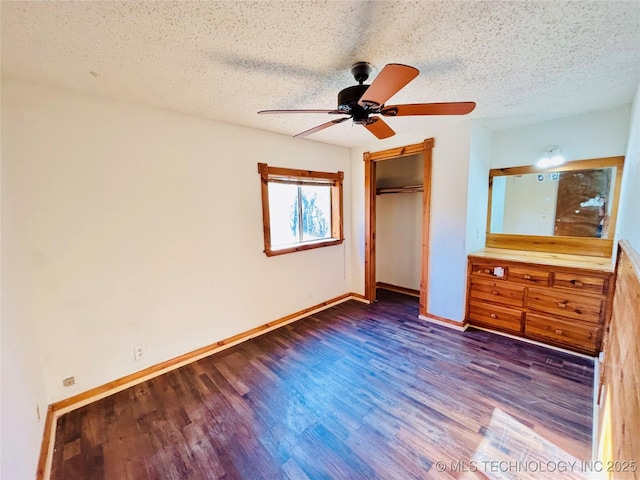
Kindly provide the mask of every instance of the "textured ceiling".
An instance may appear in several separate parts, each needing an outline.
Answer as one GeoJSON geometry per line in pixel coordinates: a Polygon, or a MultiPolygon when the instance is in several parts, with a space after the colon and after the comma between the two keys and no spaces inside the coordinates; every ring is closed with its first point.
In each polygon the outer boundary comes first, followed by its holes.
{"type": "MultiPolygon", "coordinates": [[[[390,103],[477,101],[478,107],[469,117],[486,119],[487,126],[498,128],[561,117],[630,103],[640,80],[640,1],[466,2],[353,1],[167,2],[2,2],[2,71],[41,83],[57,85],[105,97],[292,135],[329,120],[328,115],[257,116],[257,110],[292,108],[335,108],[337,91],[355,83],[349,69],[355,61],[368,61],[380,70],[386,63],[405,63],[419,68],[422,74],[392,99],[390,103]]],[[[369,143],[373,137],[363,128],[346,122],[309,137],[313,140],[351,147],[369,143]]],[[[442,117],[405,117],[386,120],[400,134],[452,120],[442,117]]]]}

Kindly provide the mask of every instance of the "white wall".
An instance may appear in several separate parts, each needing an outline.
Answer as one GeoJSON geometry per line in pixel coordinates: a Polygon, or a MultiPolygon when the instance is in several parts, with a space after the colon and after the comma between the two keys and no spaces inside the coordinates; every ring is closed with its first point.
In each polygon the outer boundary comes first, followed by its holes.
{"type": "Polygon", "coordinates": [[[470,144],[467,210],[466,252],[469,253],[484,248],[486,244],[486,238],[488,199],[488,181],[491,150],[492,132],[482,126],[475,120],[472,125],[470,144]]]}
{"type": "MultiPolygon", "coordinates": [[[[422,226],[422,193],[387,194],[376,196],[376,280],[393,285],[419,290],[421,274],[422,226]]],[[[423,155],[419,154],[378,162],[376,170],[376,188],[423,185],[423,155]]]]}
{"type": "Polygon", "coordinates": [[[630,108],[626,106],[544,122],[508,129],[494,131],[492,136],[491,159],[491,168],[500,168],[535,164],[541,157],[545,147],[549,145],[558,145],[564,157],[568,160],[576,160],[625,155],[629,131],[630,108]]]}
{"type": "Polygon", "coordinates": [[[345,170],[345,225],[350,225],[349,153],[347,149],[231,125],[79,95],[54,88],[42,87],[3,77],[2,124],[3,181],[13,189],[2,197],[17,216],[11,236],[14,251],[3,251],[3,258],[19,257],[31,288],[18,322],[30,323],[37,332],[48,402],[56,401],[350,291],[349,237],[345,244],[269,258],[264,255],[258,162],[287,167],[329,171],[345,170]],[[148,357],[140,362],[133,361],[133,347],[145,343],[148,357]],[[76,386],[65,389],[61,379],[74,375],[76,386]]]}
{"type": "Polygon", "coordinates": [[[364,293],[364,170],[363,153],[367,151],[373,152],[410,144],[422,142],[426,138],[436,138],[433,153],[429,267],[430,279],[428,313],[461,322],[464,315],[466,257],[467,191],[468,187],[471,122],[467,119],[451,123],[424,132],[421,136],[400,134],[383,141],[373,139],[369,145],[351,150],[352,198],[352,291],[364,293]]]}
{"type": "Polygon", "coordinates": [[[422,193],[404,193],[381,195],[377,197],[376,206],[376,271],[377,281],[416,290],[420,289],[421,268],[422,222],[422,193]]]}
{"type": "Polygon", "coordinates": [[[465,302],[467,250],[466,243],[470,148],[471,122],[466,121],[457,125],[452,125],[437,132],[434,153],[432,185],[430,264],[428,313],[456,321],[464,321],[465,302]]]}
{"type": "Polygon", "coordinates": [[[632,108],[630,126],[621,191],[621,202],[619,208],[616,242],[621,239],[629,240],[636,251],[640,253],[640,84],[637,90],[632,108]]]}
{"type": "Polygon", "coordinates": [[[38,458],[48,404],[35,332],[29,321],[32,315],[32,305],[30,301],[32,283],[26,273],[25,263],[27,253],[15,233],[21,222],[21,215],[13,207],[12,200],[17,186],[7,182],[8,176],[4,173],[5,141],[2,145],[1,207],[0,266],[1,275],[0,316],[0,366],[0,410],[2,414],[0,418],[0,478],[8,480],[35,478],[38,458]]]}

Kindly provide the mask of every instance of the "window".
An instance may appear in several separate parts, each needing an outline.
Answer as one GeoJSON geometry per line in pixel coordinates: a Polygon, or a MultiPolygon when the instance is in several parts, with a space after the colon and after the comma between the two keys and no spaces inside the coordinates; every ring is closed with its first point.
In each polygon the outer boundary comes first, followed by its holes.
{"type": "Polygon", "coordinates": [[[265,255],[270,256],[343,243],[342,206],[343,202],[342,185],[344,176],[343,172],[331,173],[272,167],[260,162],[258,168],[261,178],[265,255]]]}

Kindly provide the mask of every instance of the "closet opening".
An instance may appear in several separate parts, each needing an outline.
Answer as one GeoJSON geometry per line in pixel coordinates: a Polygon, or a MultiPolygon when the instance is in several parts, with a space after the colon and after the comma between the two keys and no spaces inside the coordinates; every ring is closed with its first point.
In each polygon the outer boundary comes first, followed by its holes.
{"type": "Polygon", "coordinates": [[[435,139],[431,138],[421,143],[377,152],[365,152],[363,156],[365,164],[365,297],[370,301],[377,301],[376,288],[378,287],[420,297],[419,314],[425,315],[427,311],[431,174],[432,154],[435,139]]]}

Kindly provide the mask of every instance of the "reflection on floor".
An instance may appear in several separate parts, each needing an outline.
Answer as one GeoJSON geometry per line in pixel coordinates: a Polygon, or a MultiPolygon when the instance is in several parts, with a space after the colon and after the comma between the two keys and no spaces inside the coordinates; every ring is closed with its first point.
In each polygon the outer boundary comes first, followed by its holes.
{"type": "MultiPolygon", "coordinates": [[[[476,449],[469,463],[469,474],[474,467],[492,479],[537,479],[550,477],[557,478],[577,479],[588,478],[584,471],[588,469],[584,462],[564,451],[549,440],[538,434],[531,428],[526,426],[498,408],[493,412],[488,428],[483,431],[484,437],[476,449]]],[[[463,476],[459,478],[476,478],[473,476],[463,476]]]]}

